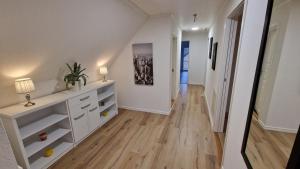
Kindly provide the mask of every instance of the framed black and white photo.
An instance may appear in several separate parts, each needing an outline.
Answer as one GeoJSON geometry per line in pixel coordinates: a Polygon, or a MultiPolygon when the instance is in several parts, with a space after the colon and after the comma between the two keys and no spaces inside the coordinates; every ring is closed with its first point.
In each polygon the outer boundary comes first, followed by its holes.
{"type": "Polygon", "coordinates": [[[151,43],[139,43],[137,44],[133,44],[132,47],[133,53],[134,73],[134,78],[135,84],[140,85],[152,85],[154,84],[153,79],[153,44],[151,43]]]}
{"type": "Polygon", "coordinates": [[[215,70],[216,66],[217,53],[218,43],[216,42],[215,44],[214,42],[213,49],[212,64],[212,69],[215,70]]]}
{"type": "Polygon", "coordinates": [[[212,55],[213,41],[213,37],[210,38],[209,51],[209,59],[211,59],[212,55]]]}

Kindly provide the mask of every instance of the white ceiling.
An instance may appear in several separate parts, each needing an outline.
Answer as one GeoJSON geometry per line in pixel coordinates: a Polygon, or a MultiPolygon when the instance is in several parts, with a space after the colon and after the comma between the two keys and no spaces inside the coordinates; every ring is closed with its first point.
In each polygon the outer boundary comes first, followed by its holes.
{"type": "Polygon", "coordinates": [[[213,20],[218,10],[222,5],[225,0],[129,0],[132,2],[143,10],[149,15],[156,15],[170,13],[168,14],[173,14],[178,22],[182,29],[187,31],[196,26],[202,29],[209,28],[213,24],[213,20]],[[197,19],[195,24],[193,21],[193,13],[197,13],[197,19]]]}

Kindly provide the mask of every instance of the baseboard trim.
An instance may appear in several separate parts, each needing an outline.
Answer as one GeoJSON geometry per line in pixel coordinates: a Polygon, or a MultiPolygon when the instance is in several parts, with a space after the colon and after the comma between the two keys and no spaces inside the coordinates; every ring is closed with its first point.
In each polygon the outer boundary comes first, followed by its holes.
{"type": "Polygon", "coordinates": [[[172,107],[168,112],[166,111],[151,109],[139,108],[127,106],[118,105],[119,108],[130,110],[137,111],[145,112],[150,113],[157,114],[166,115],[170,115],[170,113],[172,109],[172,107]]]}
{"type": "Polygon", "coordinates": [[[189,85],[199,85],[204,86],[204,84],[192,82],[188,82],[189,85]]]}
{"type": "Polygon", "coordinates": [[[281,132],[292,133],[297,133],[298,130],[296,129],[291,129],[287,128],[277,127],[266,125],[259,119],[258,118],[258,123],[260,124],[263,129],[268,130],[281,132]]]}
{"type": "Polygon", "coordinates": [[[207,107],[207,108],[209,116],[209,119],[211,124],[212,130],[214,128],[214,124],[213,119],[211,113],[210,107],[207,100],[208,100],[206,95],[204,91],[205,102],[207,107]]]}

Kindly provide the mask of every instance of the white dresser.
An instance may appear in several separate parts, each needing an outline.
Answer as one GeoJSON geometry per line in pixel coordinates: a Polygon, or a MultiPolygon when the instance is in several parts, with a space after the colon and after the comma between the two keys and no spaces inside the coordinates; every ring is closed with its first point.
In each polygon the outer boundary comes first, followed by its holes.
{"type": "Polygon", "coordinates": [[[97,82],[89,84],[81,90],[77,92],[65,91],[32,100],[37,104],[35,106],[29,107],[24,107],[23,104],[19,104],[1,109],[0,110],[0,116],[2,120],[13,149],[14,153],[19,164],[25,169],[35,169],[46,168],[48,167],[87,137],[97,129],[118,114],[116,90],[114,81],[109,81],[105,82],[97,82]],[[44,150],[51,147],[54,151],[53,155],[49,157],[44,157],[44,150]],[[46,141],[39,141],[39,133],[46,132],[48,136],[46,141]]]}

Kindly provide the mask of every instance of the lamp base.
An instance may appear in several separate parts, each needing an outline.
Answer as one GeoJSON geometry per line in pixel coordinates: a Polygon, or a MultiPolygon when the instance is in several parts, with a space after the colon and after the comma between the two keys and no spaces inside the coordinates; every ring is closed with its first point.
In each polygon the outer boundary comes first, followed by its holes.
{"type": "Polygon", "coordinates": [[[104,77],[102,81],[103,82],[107,82],[106,76],[104,74],[104,77]]]}
{"type": "Polygon", "coordinates": [[[30,101],[28,102],[23,106],[28,107],[35,105],[36,104],[30,101]]]}
{"type": "Polygon", "coordinates": [[[27,103],[23,106],[28,107],[35,105],[35,103],[31,102],[31,98],[29,93],[28,92],[25,96],[25,97],[27,101],[27,103]]]}

